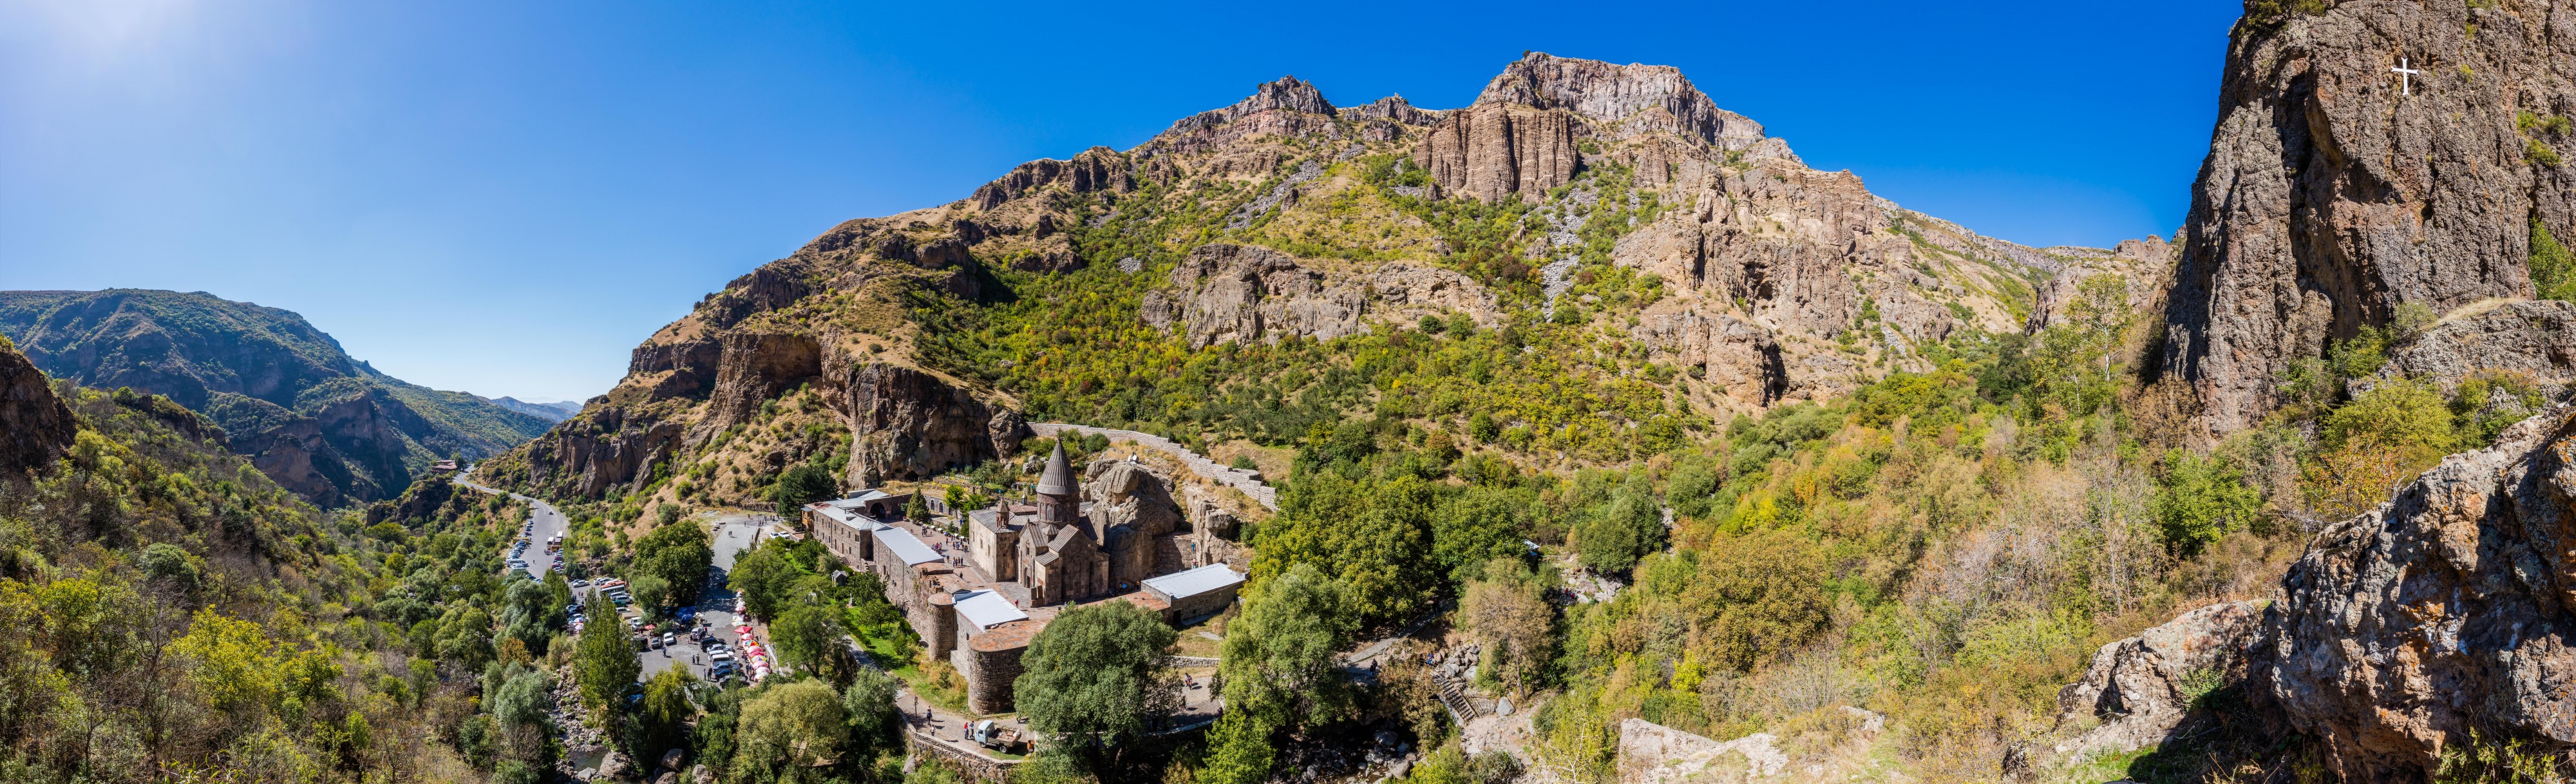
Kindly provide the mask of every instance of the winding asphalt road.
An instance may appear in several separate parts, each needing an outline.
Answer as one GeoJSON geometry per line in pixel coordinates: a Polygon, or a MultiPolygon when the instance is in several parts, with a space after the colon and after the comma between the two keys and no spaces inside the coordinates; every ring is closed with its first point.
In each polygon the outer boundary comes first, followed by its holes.
{"type": "MultiPolygon", "coordinates": [[[[531,504],[533,529],[529,537],[530,544],[527,570],[531,577],[542,580],[551,567],[551,557],[544,552],[544,542],[554,536],[568,533],[568,520],[558,510],[542,500],[510,492],[510,498],[531,504]]],[[[469,477],[472,469],[469,467],[454,479],[455,484],[487,494],[500,494],[504,491],[474,483],[469,477]]]]}

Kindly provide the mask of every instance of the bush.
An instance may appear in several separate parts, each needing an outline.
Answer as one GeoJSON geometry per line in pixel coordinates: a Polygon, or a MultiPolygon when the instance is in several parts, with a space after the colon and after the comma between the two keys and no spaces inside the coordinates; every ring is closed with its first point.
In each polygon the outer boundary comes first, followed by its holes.
{"type": "Polygon", "coordinates": [[[2530,223],[2529,273],[2537,298],[2576,302],[2576,258],[2572,258],[2568,249],[2560,243],[2538,219],[2534,218],[2530,223]]]}

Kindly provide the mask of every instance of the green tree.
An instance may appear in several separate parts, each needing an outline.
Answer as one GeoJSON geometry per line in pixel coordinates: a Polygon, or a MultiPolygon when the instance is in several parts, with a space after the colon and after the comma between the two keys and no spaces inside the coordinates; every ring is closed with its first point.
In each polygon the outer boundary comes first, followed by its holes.
{"type": "Polygon", "coordinates": [[[776,539],[757,546],[749,553],[738,558],[728,577],[729,585],[744,602],[746,611],[755,618],[774,619],[782,608],[787,592],[802,575],[776,539]]]}
{"type": "Polygon", "coordinates": [[[731,781],[765,784],[776,782],[819,782],[831,779],[826,763],[840,761],[850,733],[840,695],[824,682],[806,679],[769,687],[741,705],[734,740],[735,751],[729,767],[731,781]]]}
{"type": "Polygon", "coordinates": [[[1272,711],[1281,723],[1319,725],[1339,718],[1352,703],[1347,681],[1334,670],[1337,653],[1345,647],[1357,627],[1343,585],[1309,564],[1297,564],[1279,576],[1263,582],[1246,598],[1242,615],[1227,625],[1227,635],[1221,646],[1221,671],[1228,710],[1272,711]]]}
{"type": "Polygon", "coordinates": [[[811,503],[837,497],[839,490],[838,483],[829,470],[809,461],[792,468],[781,474],[772,492],[772,499],[776,504],[780,515],[793,517],[802,514],[803,507],[811,503]]]}
{"type": "MultiPolygon", "coordinates": [[[[659,578],[667,586],[669,601],[675,606],[691,606],[697,602],[706,583],[713,556],[710,539],[706,531],[693,521],[675,520],[661,525],[636,542],[637,572],[659,578]]],[[[667,504],[663,509],[675,509],[667,504]]]]}
{"type": "Polygon", "coordinates": [[[848,649],[831,607],[819,604],[797,603],[780,613],[770,625],[771,638],[783,660],[788,664],[836,683],[846,682],[858,668],[848,649]]]}
{"type": "Polygon", "coordinates": [[[1165,667],[1165,652],[1178,635],[1154,613],[1127,602],[1107,602],[1064,611],[1032,640],[1023,658],[1024,671],[1015,684],[1015,702],[1034,730],[1047,734],[1080,758],[1094,774],[1109,779],[1132,742],[1157,726],[1180,707],[1178,684],[1165,667]]]}
{"type": "Polygon", "coordinates": [[[2536,298],[2569,301],[2576,301],[2576,258],[2566,249],[2535,216],[2530,222],[2529,276],[2534,286],[2536,298]]]}
{"type": "Polygon", "coordinates": [[[876,669],[859,667],[843,692],[843,708],[850,730],[853,753],[861,757],[871,756],[880,751],[898,750],[903,746],[900,737],[901,719],[897,713],[896,698],[900,685],[894,678],[876,669]]]}
{"type": "Polygon", "coordinates": [[[501,625],[503,637],[520,641],[530,653],[542,656],[554,630],[560,626],[562,606],[556,603],[556,596],[547,584],[526,578],[522,572],[513,572],[505,592],[501,625]]]}
{"type": "Polygon", "coordinates": [[[2228,533],[2252,527],[2258,521],[2262,506],[2261,494],[2244,481],[2243,472],[2225,458],[2178,449],[2166,452],[2155,502],[2165,545],[2176,553],[2188,558],[2228,533]]]}
{"type": "Polygon", "coordinates": [[[586,612],[584,627],[576,646],[575,677],[585,703],[595,710],[606,710],[617,702],[641,672],[640,657],[624,625],[606,601],[590,603],[586,612]]]}
{"type": "Polygon", "coordinates": [[[1664,545],[1665,529],[1661,521],[1661,508],[1644,473],[1635,471],[1591,516],[1578,533],[1578,551],[1584,565],[1596,572],[1607,575],[1625,575],[1643,555],[1661,550],[1664,545]]]}
{"type": "Polygon", "coordinates": [[[1212,727],[1209,741],[1210,749],[1205,766],[1198,773],[1199,780],[1208,784],[1262,784],[1270,779],[1270,770],[1276,752],[1271,737],[1279,730],[1276,707],[1257,710],[1249,706],[1229,706],[1212,727]]]}
{"type": "Polygon", "coordinates": [[[629,582],[628,589],[639,611],[649,618],[661,617],[672,605],[673,589],[671,584],[658,575],[647,573],[634,575],[629,582]]]}
{"type": "Polygon", "coordinates": [[[657,759],[667,749],[688,746],[689,736],[686,721],[695,715],[696,709],[688,693],[699,681],[685,668],[676,666],[664,670],[646,683],[636,714],[635,737],[631,749],[639,759],[648,760],[657,759]]]}

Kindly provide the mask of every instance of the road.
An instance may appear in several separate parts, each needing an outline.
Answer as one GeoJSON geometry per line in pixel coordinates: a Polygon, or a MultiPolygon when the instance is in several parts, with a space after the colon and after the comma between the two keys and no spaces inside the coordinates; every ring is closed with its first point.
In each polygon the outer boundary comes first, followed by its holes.
{"type": "MultiPolygon", "coordinates": [[[[534,527],[528,538],[531,543],[528,553],[528,572],[531,577],[542,580],[551,568],[551,559],[544,551],[544,544],[550,537],[566,534],[568,530],[568,520],[558,510],[542,500],[510,492],[511,499],[529,503],[532,508],[530,521],[534,527]]],[[[454,478],[455,484],[488,494],[501,494],[500,490],[475,483],[470,479],[471,467],[454,478]]]]}

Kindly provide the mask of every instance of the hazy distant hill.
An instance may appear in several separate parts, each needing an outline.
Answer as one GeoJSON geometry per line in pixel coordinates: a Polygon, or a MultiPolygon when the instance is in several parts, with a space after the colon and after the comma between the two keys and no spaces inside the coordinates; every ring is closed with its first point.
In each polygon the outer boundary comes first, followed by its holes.
{"type": "Polygon", "coordinates": [[[559,416],[540,416],[465,393],[428,389],[385,375],[347,355],[336,341],[291,311],[225,300],[203,292],[118,289],[99,291],[0,291],[0,328],[41,368],[55,376],[97,388],[131,387],[169,397],[223,426],[235,449],[282,485],[324,506],[392,497],[434,460],[454,453],[476,458],[496,453],[545,431],[559,416]]]}
{"type": "Polygon", "coordinates": [[[544,403],[533,403],[520,400],[507,396],[489,401],[504,408],[544,419],[550,423],[559,422],[580,412],[581,403],[573,401],[559,401],[544,403]]]}

